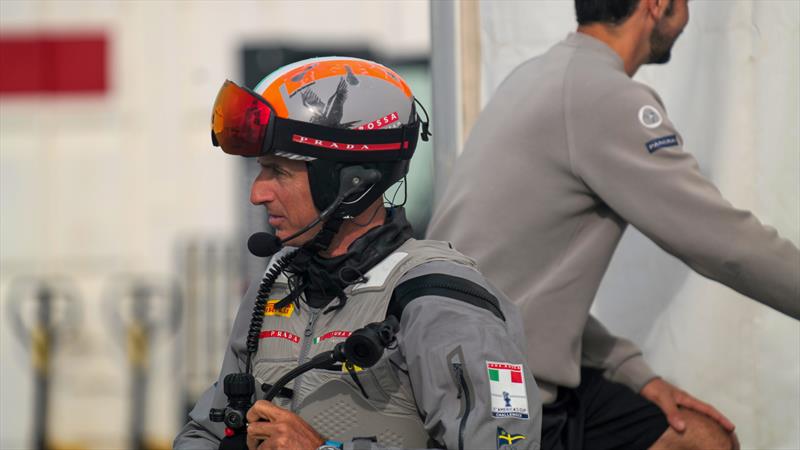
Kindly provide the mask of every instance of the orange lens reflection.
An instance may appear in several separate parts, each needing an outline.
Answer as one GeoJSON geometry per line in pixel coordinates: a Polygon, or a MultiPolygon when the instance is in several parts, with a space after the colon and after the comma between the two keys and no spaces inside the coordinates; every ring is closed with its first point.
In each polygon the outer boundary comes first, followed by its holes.
{"type": "Polygon", "coordinates": [[[212,116],[212,130],[219,145],[225,153],[244,156],[258,156],[262,151],[264,139],[272,112],[267,103],[248,91],[238,86],[227,79],[218,93],[214,106],[212,116]]]}

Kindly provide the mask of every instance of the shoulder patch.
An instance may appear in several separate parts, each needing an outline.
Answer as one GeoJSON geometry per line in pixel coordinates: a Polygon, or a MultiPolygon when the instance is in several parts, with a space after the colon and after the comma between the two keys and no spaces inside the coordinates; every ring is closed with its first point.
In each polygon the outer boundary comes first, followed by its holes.
{"type": "Polygon", "coordinates": [[[656,128],[663,123],[663,119],[661,115],[658,110],[654,107],[650,105],[646,105],[641,107],[638,113],[638,118],[642,125],[649,129],[656,128]]]}
{"type": "Polygon", "coordinates": [[[677,146],[679,145],[679,143],[676,135],[670,135],[657,138],[647,142],[645,146],[649,153],[653,153],[659,149],[668,147],[677,146]]]}
{"type": "Polygon", "coordinates": [[[529,419],[527,392],[525,386],[524,367],[520,364],[514,364],[502,362],[486,361],[491,397],[491,415],[496,418],[506,418],[529,419]]]}

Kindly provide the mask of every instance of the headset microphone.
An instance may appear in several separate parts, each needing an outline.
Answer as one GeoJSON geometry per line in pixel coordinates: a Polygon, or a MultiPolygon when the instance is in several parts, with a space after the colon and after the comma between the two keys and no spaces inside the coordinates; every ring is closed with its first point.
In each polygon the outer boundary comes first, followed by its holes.
{"type": "Polygon", "coordinates": [[[249,237],[247,244],[248,249],[250,253],[258,257],[268,257],[278,252],[282,246],[281,240],[276,236],[266,232],[256,232],[249,237]]]}
{"type": "Polygon", "coordinates": [[[282,240],[272,234],[265,232],[257,232],[250,236],[247,244],[249,252],[258,257],[269,257],[278,252],[286,242],[294,239],[308,231],[319,223],[327,220],[336,210],[346,198],[358,192],[367,190],[380,180],[381,174],[378,170],[365,168],[361,166],[349,166],[341,169],[339,193],[334,201],[313,221],[292,235],[282,240]]]}

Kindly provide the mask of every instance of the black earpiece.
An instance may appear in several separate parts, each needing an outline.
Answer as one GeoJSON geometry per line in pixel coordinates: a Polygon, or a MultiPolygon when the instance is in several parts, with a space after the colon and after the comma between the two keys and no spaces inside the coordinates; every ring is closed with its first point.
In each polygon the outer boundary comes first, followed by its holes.
{"type": "Polygon", "coordinates": [[[369,169],[362,166],[349,166],[342,169],[340,175],[340,185],[338,197],[345,198],[349,196],[366,190],[373,185],[380,181],[381,177],[381,173],[375,169],[369,169]]]}

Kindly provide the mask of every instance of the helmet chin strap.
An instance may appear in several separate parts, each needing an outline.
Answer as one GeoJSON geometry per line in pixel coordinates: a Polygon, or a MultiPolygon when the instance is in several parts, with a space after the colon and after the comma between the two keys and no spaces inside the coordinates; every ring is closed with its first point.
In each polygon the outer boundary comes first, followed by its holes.
{"type": "MultiPolygon", "coordinates": [[[[325,251],[330,245],[333,239],[338,232],[344,220],[339,217],[333,217],[324,222],[322,229],[308,242],[293,253],[293,258],[289,266],[290,270],[296,273],[305,272],[314,256],[320,252],[325,251]]],[[[297,290],[290,286],[290,294],[278,302],[275,307],[280,308],[286,306],[295,300],[301,293],[303,289],[297,290]]]]}
{"type": "Polygon", "coordinates": [[[368,169],[361,166],[349,166],[341,170],[339,192],[333,203],[321,213],[317,219],[304,229],[310,229],[322,220],[324,226],[311,240],[302,246],[293,262],[295,268],[303,267],[318,253],[328,250],[335,236],[339,231],[345,219],[335,212],[343,204],[346,198],[363,190],[367,191],[381,179],[381,173],[374,169],[368,169]]]}
{"type": "Polygon", "coordinates": [[[339,192],[334,202],[319,215],[318,219],[310,224],[309,229],[321,221],[324,223],[323,227],[311,241],[303,245],[303,249],[308,249],[312,255],[327,250],[342,224],[344,219],[335,213],[341,205],[346,204],[345,199],[350,196],[356,194],[360,191],[368,192],[381,178],[380,172],[374,169],[368,169],[361,166],[350,166],[341,169],[339,192]]]}
{"type": "Polygon", "coordinates": [[[308,242],[302,246],[301,250],[306,250],[309,256],[322,252],[328,249],[331,244],[333,239],[340,229],[343,222],[343,218],[333,217],[324,222],[322,229],[308,242]]]}
{"type": "Polygon", "coordinates": [[[337,197],[325,210],[321,212],[317,219],[302,229],[297,235],[302,234],[320,222],[324,223],[322,230],[309,242],[303,246],[318,252],[326,250],[334,237],[341,227],[343,218],[337,212],[340,206],[354,203],[345,201],[346,198],[363,191],[359,200],[380,180],[381,174],[378,170],[365,168],[361,166],[350,166],[342,169],[340,175],[339,191],[337,197]]]}

